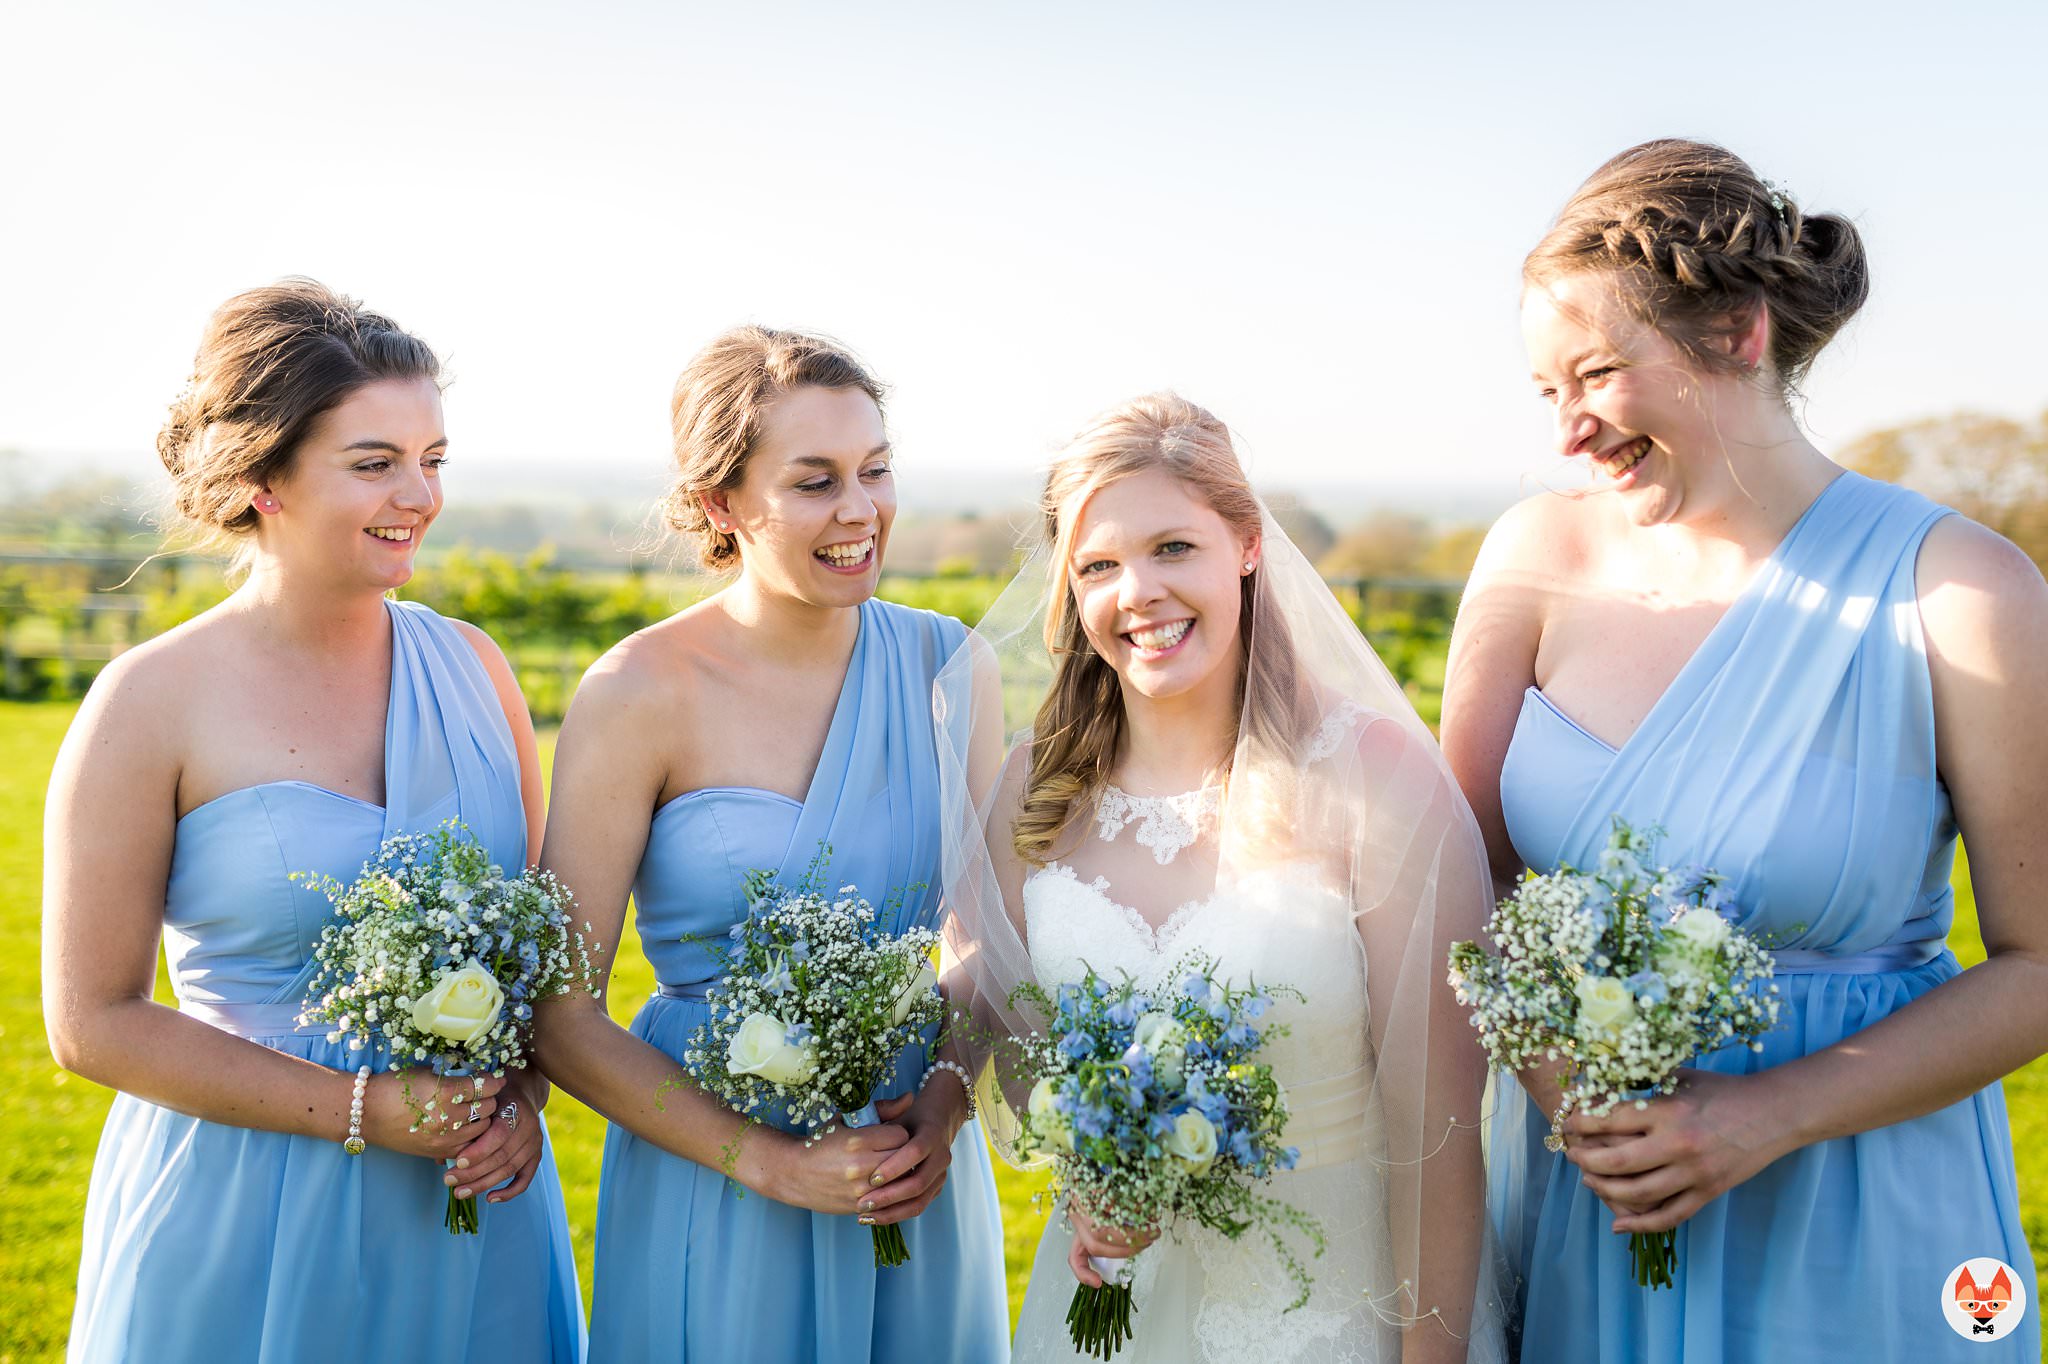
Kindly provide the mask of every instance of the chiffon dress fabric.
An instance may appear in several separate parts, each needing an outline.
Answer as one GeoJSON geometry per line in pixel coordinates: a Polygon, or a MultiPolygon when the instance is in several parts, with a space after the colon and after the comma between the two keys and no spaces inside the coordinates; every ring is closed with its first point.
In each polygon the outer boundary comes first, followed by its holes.
{"type": "MultiPolygon", "coordinates": [[[[1531,868],[1593,867],[1615,815],[1666,830],[1659,861],[1707,865],[1730,877],[1736,923],[1776,943],[1782,1014],[1757,1053],[1737,1044],[1694,1063],[1716,1073],[1755,1073],[1852,1037],[1960,972],[1945,942],[1954,912],[1950,880],[1957,830],[1936,763],[1932,688],[1915,587],[1919,545],[1945,509],[1909,491],[1843,472],[1820,494],[1618,752],[1577,726],[1534,687],[1527,692],[1500,780],[1504,815],[1516,849],[1531,868]]],[[[1504,1081],[1492,1139],[1492,1199],[1505,1245],[1525,1284],[1524,1361],[1914,1361],[1954,1357],[1963,1345],[1943,1319],[1944,1282],[1963,1260],[1993,1255],[2015,1268],[2025,1286],[2026,1317],[1969,1358],[2036,1361],[2041,1350],[2032,1259],[2021,1222],[2011,1137],[2000,1083],[1925,1116],[1810,1145],[1776,1161],[1678,1226],[1676,1287],[1642,1290],[1631,1275],[1628,1238],[1611,1233],[1612,1214],[1582,1183],[1577,1168],[1543,1148],[1549,1122],[1516,1084],[1504,1081]]]]}
{"type": "MultiPolygon", "coordinates": [[[[614,1124],[607,1139],[599,1199],[591,1355],[593,1362],[769,1360],[861,1361],[924,1358],[971,1363],[1009,1357],[1002,1221],[980,1125],[970,1120],[955,1138],[946,1186],[921,1214],[900,1224],[911,1257],[906,1265],[876,1268],[871,1231],[850,1215],[817,1213],[744,1190],[722,1173],[665,1151],[614,1124]]],[[[633,1033],[680,1062],[695,1030],[708,1019],[707,994],[721,971],[711,950],[747,912],[743,878],[754,869],[775,869],[787,886],[801,883],[821,848],[830,847],[826,889],[855,885],[891,931],[934,924],[939,915],[937,777],[931,716],[932,677],[964,633],[957,621],[873,599],[862,606],[856,643],[818,765],[803,803],[754,787],[712,787],[681,794],[657,810],[634,888],[638,930],[660,986],[631,1024],[633,1033]]],[[[923,1046],[909,1048],[875,1093],[879,1100],[913,1091],[929,1065],[936,1025],[923,1046]]]]}
{"type": "MultiPolygon", "coordinates": [[[[87,1198],[79,1282],[68,1357],[75,1364],[119,1361],[308,1364],[428,1358],[443,1364],[575,1364],[585,1343],[575,1263],[551,1149],[527,1191],[501,1205],[478,1200],[480,1235],[453,1235],[442,1225],[447,1193],[439,1162],[374,1146],[354,1157],[333,1137],[300,1136],[206,1121],[121,1093],[106,1121],[87,1198]]],[[[300,781],[275,781],[235,790],[190,811],[177,824],[165,909],[165,955],[182,1013],[265,1046],[352,1075],[365,1061],[384,1071],[388,1057],[326,1040],[326,1026],[300,1027],[295,1020],[314,972],[312,951],[333,910],[326,896],[288,878],[301,870],[351,883],[385,838],[459,818],[504,868],[525,865],[527,833],[515,744],[488,674],[455,626],[418,604],[390,602],[392,672],[385,742],[384,807],[300,781]]]]}

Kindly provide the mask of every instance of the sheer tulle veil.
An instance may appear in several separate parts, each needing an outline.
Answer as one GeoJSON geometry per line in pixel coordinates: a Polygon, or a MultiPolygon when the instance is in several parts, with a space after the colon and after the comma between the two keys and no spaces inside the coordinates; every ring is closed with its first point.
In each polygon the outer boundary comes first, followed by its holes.
{"type": "MultiPolygon", "coordinates": [[[[1260,503],[1261,553],[1246,583],[1246,638],[1239,723],[1214,835],[1216,896],[1274,877],[1308,889],[1294,899],[1349,925],[1336,939],[1357,956],[1367,1007],[1366,1065],[1289,1084],[1289,1138],[1304,1146],[1304,1165],[1336,1165],[1375,1186],[1387,1254],[1351,1266],[1312,1263],[1316,1276],[1355,1274],[1342,1291],[1367,1300],[1381,1321],[1407,1327],[1433,1315],[1479,1359],[1500,1358],[1504,1303],[1485,1210],[1481,1142],[1485,1060],[1445,978],[1450,943],[1479,935],[1490,904],[1490,881],[1480,833],[1426,725],[1326,585],[1260,503]]],[[[1042,543],[939,675],[933,700],[941,766],[949,991],[962,1012],[989,1137],[1012,1160],[1023,1093],[1006,1061],[1004,1039],[1033,1035],[1043,1020],[1008,1001],[1017,984],[1034,978],[1021,888],[1037,867],[1019,856],[1012,837],[1019,774],[1027,765],[1033,725],[1060,665],[1046,623],[1071,586],[1054,546],[1042,543]]],[[[1074,801],[1078,817],[1097,787],[1074,801]]]]}

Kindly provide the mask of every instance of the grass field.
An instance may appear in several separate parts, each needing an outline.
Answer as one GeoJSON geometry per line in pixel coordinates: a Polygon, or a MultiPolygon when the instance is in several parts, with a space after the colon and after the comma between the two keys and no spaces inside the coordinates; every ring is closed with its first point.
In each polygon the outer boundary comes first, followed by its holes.
{"type": "MultiPolygon", "coordinates": [[[[38,970],[42,800],[49,767],[73,708],[68,703],[0,703],[0,1364],[39,1364],[60,1359],[70,1314],[83,1200],[109,1092],[57,1070],[49,1055],[41,1025],[38,970]]],[[[2048,1279],[2048,1058],[2006,1080],[2026,1227],[2037,1265],[2048,1279]]],[[[603,1123],[559,1090],[548,1111],[587,1299],[603,1123]]],[[[1036,1184],[999,1166],[1013,1313],[1043,1219],[1029,1204],[1036,1184]]],[[[613,1012],[626,1019],[649,990],[653,979],[629,926],[611,993],[613,1012]]],[[[1983,959],[1966,870],[1959,867],[1957,921],[1951,941],[1966,966],[1983,959]]],[[[171,998],[160,979],[159,998],[171,998]]]]}

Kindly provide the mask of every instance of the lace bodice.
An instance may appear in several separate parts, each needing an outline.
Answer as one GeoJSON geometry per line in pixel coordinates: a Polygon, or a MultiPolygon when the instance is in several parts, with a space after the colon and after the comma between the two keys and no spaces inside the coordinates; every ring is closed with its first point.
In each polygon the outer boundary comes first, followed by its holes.
{"type": "Polygon", "coordinates": [[[1170,865],[1179,853],[1195,843],[1212,826],[1221,806],[1222,786],[1216,786],[1168,797],[1137,797],[1109,784],[1103,792],[1096,810],[1096,835],[1105,842],[1114,841],[1123,829],[1135,821],[1138,825],[1137,842],[1151,851],[1158,865],[1170,865]]]}

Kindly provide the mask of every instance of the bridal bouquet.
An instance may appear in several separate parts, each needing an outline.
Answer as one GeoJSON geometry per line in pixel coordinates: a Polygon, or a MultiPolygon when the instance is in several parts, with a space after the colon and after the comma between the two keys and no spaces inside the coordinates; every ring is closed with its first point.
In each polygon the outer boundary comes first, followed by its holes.
{"type": "MultiPolygon", "coordinates": [[[[933,962],[939,936],[919,927],[891,937],[879,928],[875,909],[849,885],[830,898],[818,888],[827,849],[814,862],[802,886],[785,888],[770,871],[750,872],[745,882],[750,914],[731,928],[728,945],[714,949],[725,971],[709,995],[710,1016],[688,1043],[683,1059],[699,1086],[751,1120],[779,1107],[814,1139],[831,1131],[840,1119],[855,1127],[873,1122],[872,1096],[905,1048],[914,1044],[944,1013],[933,962]]],[[[873,1227],[876,1265],[892,1267],[908,1261],[908,1251],[899,1225],[873,1227]]]]}
{"type": "MultiPolygon", "coordinates": [[[[1659,829],[1636,830],[1619,817],[1595,872],[1564,866],[1549,875],[1527,874],[1515,893],[1497,906],[1486,928],[1497,955],[1468,940],[1450,949],[1450,978],[1494,1066],[1512,1072],[1542,1063],[1562,1063],[1564,1103],[1552,1119],[1549,1149],[1562,1150],[1562,1124],[1575,1109],[1603,1117],[1621,1103],[1676,1091],[1679,1069],[1696,1055],[1737,1041],[1762,1049],[1757,1039],[1775,1024],[1778,1012],[1772,957],[1758,939],[1732,927],[1722,913],[1729,901],[1722,876],[1708,869],[1652,867],[1659,829]]],[[[1630,1243],[1639,1286],[1669,1287],[1675,1265],[1675,1235],[1667,1232],[1634,1234],[1630,1243]]]]}
{"type": "MultiPolygon", "coordinates": [[[[1034,982],[1023,985],[1011,996],[1029,1003],[1047,1019],[1045,1036],[1023,1041],[1023,1079],[1033,1081],[1017,1145],[1022,1155],[1050,1157],[1057,1189],[1073,1196],[1097,1222],[1128,1227],[1159,1227],[1170,1217],[1185,1218],[1234,1240],[1257,1225],[1269,1236],[1301,1291],[1288,1310],[1306,1303],[1312,1280],[1280,1232],[1290,1227],[1323,1253],[1323,1233],[1316,1221],[1288,1204],[1259,1194],[1254,1185],[1294,1166],[1299,1152],[1280,1141],[1289,1115],[1285,1094],[1268,1065],[1253,1060],[1265,1040],[1283,1029],[1256,1027],[1278,993],[1300,998],[1293,991],[1238,988],[1216,982],[1214,961],[1193,955],[1174,967],[1179,987],[1145,992],[1127,976],[1113,984],[1092,972],[1049,995],[1034,982]]],[[[1107,1360],[1133,1335],[1133,1301],[1124,1262],[1097,1259],[1105,1286],[1078,1285],[1068,1315],[1071,1338],[1080,1352],[1107,1360]]]]}
{"type": "MultiPolygon", "coordinates": [[[[323,929],[314,953],[318,966],[300,1017],[304,1024],[330,1024],[329,1042],[349,1036],[352,1051],[384,1045],[394,1066],[426,1069],[439,1077],[502,1071],[525,1066],[534,1003],[579,987],[597,991],[585,938],[572,924],[573,897],[550,873],[529,870],[509,879],[459,821],[451,820],[428,834],[399,834],[384,841],[352,886],[304,872],[292,875],[333,901],[337,918],[323,929]]],[[[460,1200],[450,1191],[444,1223],[451,1232],[476,1233],[480,1228],[474,1197],[460,1200]]],[[[434,1115],[436,1100],[413,1105],[416,1129],[434,1115]]]]}

